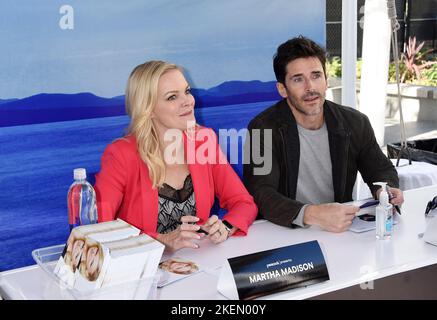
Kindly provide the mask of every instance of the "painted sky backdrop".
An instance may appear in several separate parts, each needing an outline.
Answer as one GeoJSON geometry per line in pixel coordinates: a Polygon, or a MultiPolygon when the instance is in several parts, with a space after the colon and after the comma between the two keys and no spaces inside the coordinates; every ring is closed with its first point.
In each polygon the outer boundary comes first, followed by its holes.
{"type": "MultiPolygon", "coordinates": [[[[69,235],[66,197],[74,168],[86,168],[91,181],[100,168],[100,158],[105,148],[110,142],[124,134],[129,120],[124,114],[123,98],[113,98],[123,94],[129,73],[137,65],[151,59],[167,60],[185,67],[189,80],[194,88],[212,90],[193,90],[197,95],[196,119],[203,125],[213,128],[217,133],[220,128],[246,128],[248,121],[279,99],[273,80],[272,57],[279,44],[301,33],[325,46],[325,0],[319,0],[105,0],[0,0],[0,255],[0,272],[35,263],[31,256],[32,250],[64,243],[69,235]],[[64,15],[59,9],[64,5],[70,5],[74,11],[74,30],[64,30],[58,25],[64,15]],[[213,93],[207,99],[205,93],[213,93]]],[[[233,167],[241,177],[241,161],[233,167]]],[[[242,140],[237,147],[242,155],[242,140]]]]}
{"type": "Polygon", "coordinates": [[[272,56],[278,44],[298,34],[303,34],[325,45],[324,19],[315,20],[308,17],[325,17],[325,0],[220,0],[148,0],[112,1],[2,0],[0,4],[0,38],[2,43],[0,53],[0,99],[21,98],[40,93],[67,93],[90,92],[103,97],[111,97],[123,94],[127,78],[134,66],[150,59],[163,59],[182,65],[187,71],[192,87],[209,88],[228,80],[256,80],[266,81],[275,80],[272,68],[272,56]],[[66,3],[74,8],[74,30],[62,30],[58,23],[63,15],[58,10],[66,3]]]}

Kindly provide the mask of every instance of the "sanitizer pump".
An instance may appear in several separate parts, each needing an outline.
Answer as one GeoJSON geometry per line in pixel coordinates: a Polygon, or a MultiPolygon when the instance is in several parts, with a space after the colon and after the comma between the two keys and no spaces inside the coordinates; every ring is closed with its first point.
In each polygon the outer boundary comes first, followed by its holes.
{"type": "Polygon", "coordinates": [[[378,185],[382,187],[382,190],[379,195],[379,204],[376,208],[376,238],[381,240],[386,239],[390,239],[393,231],[393,206],[389,202],[389,197],[387,187],[387,183],[383,182],[375,182],[374,185],[378,185]]]}

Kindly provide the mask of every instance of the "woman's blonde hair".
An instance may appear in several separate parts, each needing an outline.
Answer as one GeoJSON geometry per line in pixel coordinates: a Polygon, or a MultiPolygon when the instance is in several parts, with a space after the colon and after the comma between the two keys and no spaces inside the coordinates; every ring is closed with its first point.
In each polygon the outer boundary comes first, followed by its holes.
{"type": "Polygon", "coordinates": [[[129,77],[126,89],[125,100],[126,110],[131,120],[127,133],[136,137],[138,150],[141,158],[146,164],[148,168],[153,187],[162,186],[165,178],[165,164],[161,150],[157,131],[152,120],[152,113],[157,102],[158,88],[158,83],[161,76],[165,73],[171,70],[178,70],[182,72],[181,68],[174,64],[163,61],[152,60],[135,67],[129,77]]]}

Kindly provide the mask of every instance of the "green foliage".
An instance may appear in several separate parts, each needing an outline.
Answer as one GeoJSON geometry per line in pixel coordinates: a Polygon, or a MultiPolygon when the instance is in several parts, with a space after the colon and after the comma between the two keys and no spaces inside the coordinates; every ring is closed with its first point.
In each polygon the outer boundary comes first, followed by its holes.
{"type": "MultiPolygon", "coordinates": [[[[329,59],[327,59],[326,66],[326,72],[328,77],[336,78],[340,78],[342,74],[342,69],[341,58],[337,56],[336,56],[329,59]]],[[[356,71],[357,79],[361,79],[361,72],[362,60],[361,58],[357,60],[356,65],[356,71]]]]}
{"type": "Polygon", "coordinates": [[[327,77],[330,77],[337,78],[341,77],[342,68],[341,65],[341,61],[340,57],[337,56],[326,60],[326,69],[327,77]]]}
{"type": "Polygon", "coordinates": [[[429,68],[424,71],[423,74],[425,81],[425,85],[433,86],[437,86],[437,60],[435,60],[436,62],[429,68]]]}
{"type": "MultiPolygon", "coordinates": [[[[415,37],[411,37],[410,36],[406,53],[401,55],[401,58],[399,62],[399,68],[400,82],[420,85],[437,86],[437,54],[432,54],[434,50],[422,50],[424,43],[424,41],[417,45],[415,37]]],[[[327,60],[326,67],[327,76],[337,78],[341,77],[342,71],[342,66],[340,57],[336,56],[327,60]]],[[[396,82],[395,65],[392,61],[389,66],[389,73],[388,77],[390,82],[396,82]]],[[[356,65],[357,69],[356,71],[357,79],[361,79],[362,60],[358,58],[356,65]]]]}
{"type": "MultiPolygon", "coordinates": [[[[423,51],[424,42],[422,42],[416,46],[416,37],[410,37],[407,48],[406,53],[402,54],[399,64],[400,83],[408,83],[420,85],[424,85],[437,86],[437,60],[430,54],[435,50],[431,49],[423,51]]],[[[389,82],[396,82],[395,65],[393,61],[389,67],[389,82]]]]}
{"type": "MultiPolygon", "coordinates": [[[[394,62],[391,62],[389,65],[389,82],[396,82],[396,67],[394,62]]],[[[400,60],[399,63],[399,76],[401,76],[405,71],[405,64],[403,64],[400,60]]]]}
{"type": "Polygon", "coordinates": [[[361,74],[362,64],[362,60],[360,57],[356,62],[356,75],[357,79],[361,79],[361,74]]]}

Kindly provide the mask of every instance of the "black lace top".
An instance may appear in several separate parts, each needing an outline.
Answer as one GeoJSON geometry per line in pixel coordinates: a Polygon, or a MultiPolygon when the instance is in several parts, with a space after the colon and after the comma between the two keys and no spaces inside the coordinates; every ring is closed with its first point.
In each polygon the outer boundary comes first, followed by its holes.
{"type": "Polygon", "coordinates": [[[159,209],[157,229],[157,233],[167,233],[173,231],[178,227],[181,217],[187,215],[196,215],[195,199],[193,185],[191,175],[188,175],[185,180],[182,188],[178,190],[164,183],[158,192],[159,198],[159,209]]]}

